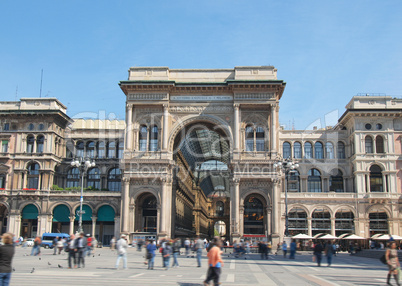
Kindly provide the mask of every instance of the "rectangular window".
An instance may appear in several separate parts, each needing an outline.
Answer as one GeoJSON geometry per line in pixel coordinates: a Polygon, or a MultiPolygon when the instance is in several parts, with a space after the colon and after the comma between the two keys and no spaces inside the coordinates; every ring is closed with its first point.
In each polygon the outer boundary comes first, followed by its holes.
{"type": "Polygon", "coordinates": [[[9,123],[5,123],[4,126],[3,130],[6,131],[10,130],[9,129],[9,123]]]}
{"type": "Polygon", "coordinates": [[[7,153],[8,151],[8,141],[4,140],[2,142],[2,149],[1,149],[3,153],[7,153]]]}

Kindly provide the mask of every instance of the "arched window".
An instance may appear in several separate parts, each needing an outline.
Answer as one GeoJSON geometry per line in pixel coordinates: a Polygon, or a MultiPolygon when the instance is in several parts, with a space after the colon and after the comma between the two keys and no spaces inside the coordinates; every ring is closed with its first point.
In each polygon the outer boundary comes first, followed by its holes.
{"type": "Polygon", "coordinates": [[[310,142],[306,142],[304,146],[304,158],[309,159],[313,158],[312,157],[312,144],[310,142]]]}
{"type": "Polygon", "coordinates": [[[326,145],[326,158],[329,159],[334,159],[334,147],[332,143],[331,142],[327,142],[326,145]]]}
{"type": "Polygon", "coordinates": [[[324,158],[323,151],[323,144],[320,142],[316,142],[314,146],[315,152],[315,159],[322,159],[324,158]]]}
{"type": "Polygon", "coordinates": [[[317,234],[322,233],[330,234],[331,232],[331,218],[329,210],[325,209],[316,209],[312,214],[312,234],[313,236],[317,234]]]}
{"type": "Polygon", "coordinates": [[[87,188],[95,189],[99,190],[100,188],[100,172],[98,168],[93,168],[87,171],[87,188]]]}
{"type": "Polygon", "coordinates": [[[283,158],[288,159],[286,158],[291,158],[291,144],[288,142],[284,142],[283,145],[283,158]]]}
{"type": "Polygon", "coordinates": [[[378,135],[376,138],[376,153],[384,153],[384,141],[382,136],[378,135]]]}
{"type": "Polygon", "coordinates": [[[119,168],[114,168],[110,170],[108,174],[108,187],[109,191],[117,191],[117,192],[121,191],[121,172],[119,168]]]}
{"type": "Polygon", "coordinates": [[[32,189],[38,189],[39,185],[39,164],[35,163],[33,163],[28,166],[28,177],[27,175],[28,183],[27,188],[32,189]]]}
{"type": "Polygon", "coordinates": [[[378,211],[376,212],[369,213],[369,226],[370,236],[372,236],[375,234],[382,233],[387,234],[389,229],[388,222],[388,217],[387,213],[378,211]]]}
{"type": "Polygon", "coordinates": [[[98,149],[97,147],[98,151],[97,149],[98,158],[105,158],[105,142],[101,141],[98,144],[98,149]]]}
{"type": "Polygon", "coordinates": [[[365,138],[365,152],[368,153],[373,153],[373,146],[372,137],[367,135],[365,138]]]}
{"type": "Polygon", "coordinates": [[[142,215],[143,223],[142,228],[143,226],[143,232],[151,232],[156,233],[157,225],[157,202],[156,198],[152,195],[148,195],[144,200],[142,204],[142,215]]]}
{"type": "Polygon", "coordinates": [[[294,235],[296,235],[300,233],[307,234],[308,230],[308,227],[307,214],[305,210],[300,208],[292,208],[288,214],[289,228],[289,234],[293,236],[294,235]]]}
{"type": "Polygon", "coordinates": [[[147,135],[148,131],[146,126],[141,126],[139,132],[139,151],[143,151],[143,152],[147,151],[147,135]]]}
{"type": "Polygon", "coordinates": [[[337,153],[338,159],[345,159],[345,147],[344,143],[339,141],[337,144],[337,153]]]}
{"type": "Polygon", "coordinates": [[[158,128],[157,126],[153,126],[150,131],[150,140],[149,151],[157,151],[158,149],[158,128]]]}
{"type": "Polygon", "coordinates": [[[245,141],[246,147],[246,151],[248,151],[249,152],[254,150],[254,131],[252,126],[250,125],[248,126],[246,126],[245,133],[245,137],[246,143],[245,141]]]}
{"type": "Polygon", "coordinates": [[[259,199],[254,196],[250,196],[245,200],[244,207],[244,234],[265,234],[264,223],[264,214],[263,203],[259,199]]]}
{"type": "Polygon", "coordinates": [[[335,229],[336,237],[345,233],[349,233],[353,234],[355,232],[354,221],[354,216],[353,212],[346,208],[341,208],[343,209],[338,210],[336,214],[335,215],[335,229]]]}
{"type": "Polygon", "coordinates": [[[110,141],[107,146],[107,157],[110,158],[115,158],[116,156],[116,142],[114,141],[110,141]]]}
{"type": "Polygon", "coordinates": [[[36,148],[36,152],[39,153],[43,153],[44,145],[44,137],[43,135],[39,135],[37,138],[36,143],[37,143],[36,148]]]}
{"type": "Polygon", "coordinates": [[[322,192],[321,176],[320,172],[316,169],[310,169],[308,173],[308,192],[322,192]]]}
{"type": "Polygon", "coordinates": [[[217,217],[221,217],[224,216],[224,203],[221,201],[217,201],[216,204],[216,215],[217,217]]]}
{"type": "Polygon", "coordinates": [[[89,158],[94,158],[95,156],[95,142],[91,141],[87,143],[86,156],[89,158]]]}
{"type": "Polygon", "coordinates": [[[383,183],[382,172],[381,168],[377,165],[372,165],[370,168],[370,191],[373,192],[383,192],[383,183]]]}
{"type": "Polygon", "coordinates": [[[301,144],[300,142],[296,142],[293,144],[293,148],[294,152],[293,154],[295,159],[301,159],[302,157],[302,149],[301,144]]]}
{"type": "Polygon", "coordinates": [[[118,158],[123,158],[124,148],[124,142],[122,141],[118,141],[118,158]]]}
{"type": "Polygon", "coordinates": [[[27,153],[33,153],[34,151],[34,143],[35,139],[34,136],[31,135],[27,137],[27,153]]]}
{"type": "Polygon", "coordinates": [[[84,142],[80,141],[78,143],[77,141],[76,148],[76,157],[82,158],[83,156],[84,158],[84,142]]]}
{"type": "Polygon", "coordinates": [[[79,188],[80,186],[80,172],[78,168],[70,168],[67,175],[66,187],[69,188],[74,188],[72,187],[79,188]]]}
{"type": "Polygon", "coordinates": [[[256,131],[256,151],[265,151],[265,133],[263,128],[259,126],[257,126],[256,131]]]}
{"type": "Polygon", "coordinates": [[[34,130],[34,124],[30,123],[32,124],[29,124],[28,129],[29,130],[31,131],[34,130]]]}
{"type": "Polygon", "coordinates": [[[290,172],[288,176],[288,191],[293,192],[300,192],[300,176],[298,171],[296,170],[294,170],[290,172]]]}
{"type": "Polygon", "coordinates": [[[0,174],[0,189],[5,189],[6,183],[6,174],[0,174]]]}
{"type": "Polygon", "coordinates": [[[335,192],[344,192],[343,178],[343,174],[341,170],[337,169],[332,171],[332,176],[331,174],[329,182],[330,184],[330,188],[329,186],[330,191],[335,192]]]}

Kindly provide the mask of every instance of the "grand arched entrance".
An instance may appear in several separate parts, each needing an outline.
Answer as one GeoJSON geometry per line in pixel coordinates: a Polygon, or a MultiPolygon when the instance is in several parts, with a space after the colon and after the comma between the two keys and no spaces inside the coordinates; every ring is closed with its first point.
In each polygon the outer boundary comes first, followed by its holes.
{"type": "Polygon", "coordinates": [[[227,236],[226,226],[229,221],[229,214],[230,204],[228,203],[230,195],[229,191],[230,189],[229,183],[230,173],[229,167],[230,157],[230,140],[226,134],[225,130],[207,121],[199,121],[188,125],[180,131],[176,137],[174,144],[174,152],[173,156],[176,166],[173,176],[172,192],[173,198],[173,208],[174,212],[172,215],[173,235],[181,237],[191,237],[198,235],[205,237],[213,237],[217,232],[216,223],[218,217],[220,223],[218,228],[219,232],[227,236]]]}
{"type": "Polygon", "coordinates": [[[0,226],[1,234],[7,232],[8,216],[8,209],[5,205],[1,204],[0,205],[0,226]]]}
{"type": "Polygon", "coordinates": [[[28,204],[22,209],[21,220],[21,236],[26,237],[35,237],[38,233],[38,208],[33,204],[28,204]]]}

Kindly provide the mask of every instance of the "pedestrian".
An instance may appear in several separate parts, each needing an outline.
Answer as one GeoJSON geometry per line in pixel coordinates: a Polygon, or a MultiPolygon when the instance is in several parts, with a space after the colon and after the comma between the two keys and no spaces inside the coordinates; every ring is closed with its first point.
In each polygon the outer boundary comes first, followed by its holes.
{"type": "Polygon", "coordinates": [[[73,260],[74,268],[77,268],[76,252],[77,252],[75,236],[72,233],[67,241],[67,248],[66,248],[68,251],[68,268],[71,269],[72,267],[72,262],[73,260]]]}
{"type": "Polygon", "coordinates": [[[328,241],[326,245],[325,246],[325,253],[327,257],[327,261],[328,265],[327,265],[328,267],[331,266],[332,262],[332,256],[334,252],[333,247],[333,245],[331,241],[328,241]]]}
{"type": "Polygon", "coordinates": [[[89,257],[91,255],[92,247],[92,238],[90,234],[87,234],[86,237],[87,241],[87,245],[85,251],[85,255],[89,257]]]}
{"type": "Polygon", "coordinates": [[[39,236],[36,236],[35,240],[34,238],[34,244],[31,252],[31,256],[41,255],[40,254],[40,248],[41,242],[42,242],[40,237],[39,236]]]}
{"type": "Polygon", "coordinates": [[[64,239],[63,239],[60,237],[59,237],[55,248],[59,249],[58,250],[58,254],[60,255],[64,247],[64,239]]]}
{"type": "Polygon", "coordinates": [[[127,250],[128,246],[127,237],[125,234],[122,234],[119,240],[117,241],[116,246],[117,253],[118,257],[117,257],[115,269],[116,268],[117,270],[121,259],[123,259],[123,268],[126,269],[127,269],[127,250]]]}
{"type": "Polygon", "coordinates": [[[184,242],[185,249],[185,253],[186,257],[189,257],[190,253],[190,243],[191,243],[189,239],[190,238],[186,238],[186,240],[184,242]]]}
{"type": "Polygon", "coordinates": [[[2,237],[2,241],[3,245],[0,246],[0,285],[8,286],[10,282],[12,270],[12,265],[11,267],[13,257],[15,252],[15,248],[13,244],[13,235],[10,233],[4,233],[2,237]]]}
{"type": "Polygon", "coordinates": [[[201,267],[201,262],[202,252],[204,247],[204,243],[202,239],[198,236],[197,235],[197,240],[195,244],[195,247],[197,259],[197,267],[201,267]]]}
{"type": "Polygon", "coordinates": [[[222,251],[221,249],[222,243],[220,239],[215,239],[211,242],[213,245],[208,252],[207,256],[208,258],[208,266],[207,277],[204,283],[205,286],[208,285],[211,280],[213,280],[214,285],[220,285],[219,281],[221,273],[221,269],[223,266],[223,261],[221,257],[222,251]]]}
{"type": "Polygon", "coordinates": [[[173,255],[173,262],[172,267],[179,267],[178,259],[177,259],[180,254],[180,250],[181,242],[179,238],[176,238],[173,243],[172,247],[173,255]]]}
{"type": "Polygon", "coordinates": [[[294,238],[290,244],[290,254],[289,259],[295,259],[295,255],[297,247],[297,245],[295,241],[295,240],[294,238]]]}
{"type": "Polygon", "coordinates": [[[76,240],[76,245],[78,257],[78,268],[81,268],[81,264],[83,268],[85,267],[85,263],[84,254],[87,244],[85,236],[83,232],[81,232],[79,236],[76,240]]]}
{"type": "Polygon", "coordinates": [[[282,249],[284,257],[285,258],[286,258],[287,252],[287,245],[286,241],[283,241],[282,245],[282,249]]]}
{"type": "Polygon", "coordinates": [[[154,266],[154,264],[155,252],[157,248],[153,241],[154,240],[150,240],[146,247],[147,252],[147,256],[146,256],[148,260],[148,270],[153,270],[154,266]]]}
{"type": "Polygon", "coordinates": [[[162,254],[164,263],[165,270],[169,270],[170,262],[170,258],[172,254],[172,249],[171,244],[168,240],[163,248],[162,254]]]}
{"type": "Polygon", "coordinates": [[[52,246],[54,251],[53,254],[54,255],[58,254],[57,253],[57,242],[59,241],[59,237],[55,237],[52,242],[52,246]]]}
{"type": "Polygon", "coordinates": [[[388,274],[387,277],[387,285],[393,285],[390,283],[391,275],[393,275],[395,279],[398,286],[400,286],[399,280],[398,277],[398,268],[400,268],[400,262],[399,262],[397,249],[395,241],[391,241],[388,249],[386,250],[385,255],[386,262],[389,268],[388,274]]]}
{"type": "Polygon", "coordinates": [[[323,247],[321,243],[316,243],[313,249],[313,254],[316,260],[318,266],[320,267],[321,265],[322,255],[323,247]]]}
{"type": "Polygon", "coordinates": [[[96,238],[94,237],[92,237],[92,253],[94,256],[95,252],[95,251],[98,245],[98,242],[96,238]]]}
{"type": "Polygon", "coordinates": [[[114,235],[110,241],[110,247],[111,251],[114,251],[115,247],[116,240],[114,235]]]}

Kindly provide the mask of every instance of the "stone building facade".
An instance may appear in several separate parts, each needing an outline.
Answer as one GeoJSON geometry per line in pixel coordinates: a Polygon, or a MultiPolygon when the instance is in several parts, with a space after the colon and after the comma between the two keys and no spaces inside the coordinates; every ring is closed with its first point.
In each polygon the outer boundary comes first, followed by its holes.
{"type": "Polygon", "coordinates": [[[126,97],[126,121],[112,120],[72,119],[67,115],[65,106],[55,98],[24,98],[17,102],[0,102],[0,136],[2,144],[0,155],[0,224],[2,232],[10,231],[18,235],[32,236],[46,232],[75,232],[77,227],[81,182],[84,186],[84,206],[83,223],[85,232],[93,234],[106,245],[114,234],[129,233],[131,237],[211,237],[217,234],[232,240],[248,237],[271,240],[275,244],[285,236],[285,193],[288,199],[289,229],[291,234],[303,233],[313,235],[328,233],[338,236],[349,232],[368,238],[377,233],[388,233],[402,235],[401,205],[402,161],[402,100],[385,96],[356,96],[347,104],[345,113],[340,117],[336,126],[313,130],[282,130],[279,125],[279,103],[286,85],[282,80],[277,80],[277,70],[271,66],[257,67],[236,67],[232,69],[186,70],[163,67],[130,68],[128,80],[119,83],[126,97]],[[290,158],[299,162],[300,167],[286,178],[274,167],[274,163],[283,158],[290,158]],[[85,173],[82,182],[79,170],[70,164],[78,158],[90,159],[97,164],[85,173]]]}

